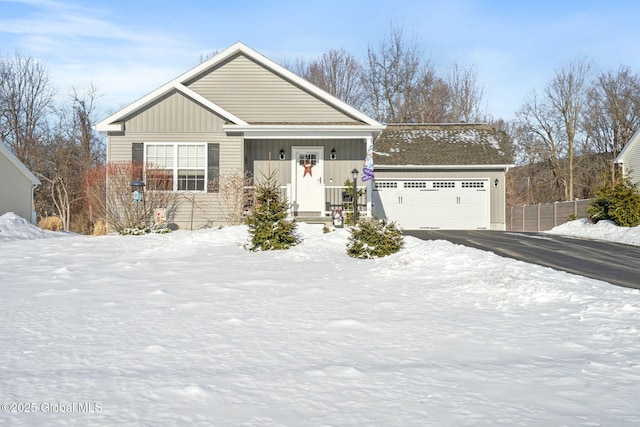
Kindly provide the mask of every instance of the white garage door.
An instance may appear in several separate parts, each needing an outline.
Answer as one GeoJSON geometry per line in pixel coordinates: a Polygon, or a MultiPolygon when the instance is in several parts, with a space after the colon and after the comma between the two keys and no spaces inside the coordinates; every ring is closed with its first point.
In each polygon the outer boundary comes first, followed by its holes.
{"type": "Polygon", "coordinates": [[[379,218],[395,221],[405,230],[438,229],[462,230],[469,229],[490,229],[489,179],[474,179],[470,180],[454,179],[439,179],[437,180],[376,180],[374,187],[373,196],[374,211],[379,218]]]}

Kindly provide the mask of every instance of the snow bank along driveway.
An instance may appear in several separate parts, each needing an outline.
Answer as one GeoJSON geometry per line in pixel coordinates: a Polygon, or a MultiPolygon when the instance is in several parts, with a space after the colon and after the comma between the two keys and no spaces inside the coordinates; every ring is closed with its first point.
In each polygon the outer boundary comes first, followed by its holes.
{"type": "Polygon", "coordinates": [[[410,426],[443,425],[637,425],[640,421],[640,293],[440,241],[424,242],[409,237],[401,253],[376,261],[359,261],[345,256],[346,230],[323,234],[318,227],[302,226],[303,243],[287,252],[249,253],[241,247],[248,235],[244,227],[137,237],[64,237],[0,242],[0,396],[2,425],[271,425],[410,426]]]}

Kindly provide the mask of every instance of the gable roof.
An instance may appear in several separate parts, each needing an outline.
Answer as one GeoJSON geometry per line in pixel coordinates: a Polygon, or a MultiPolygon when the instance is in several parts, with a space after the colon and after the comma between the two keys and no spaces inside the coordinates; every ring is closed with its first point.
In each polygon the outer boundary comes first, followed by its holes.
{"type": "Polygon", "coordinates": [[[506,134],[493,128],[487,124],[389,124],[381,133],[374,143],[374,162],[377,166],[414,166],[418,167],[431,166],[511,166],[508,156],[501,148],[501,143],[507,138],[506,134]]]}
{"type": "Polygon", "coordinates": [[[131,114],[149,105],[170,91],[177,90],[185,95],[216,113],[228,122],[243,129],[251,126],[250,124],[206,98],[187,87],[189,81],[224,63],[238,54],[244,55],[273,73],[282,77],[336,109],[362,122],[366,125],[382,128],[381,124],[371,118],[298,76],[294,73],[279,65],[242,43],[238,42],[206,61],[186,72],[147,95],[101,121],[96,126],[97,130],[103,132],[123,130],[122,120],[131,114]]]}
{"type": "Polygon", "coordinates": [[[640,129],[638,129],[632,136],[630,140],[626,144],[616,158],[615,163],[619,164],[623,163],[626,159],[634,149],[634,147],[640,139],[640,129]]]}
{"type": "Polygon", "coordinates": [[[0,142],[0,154],[4,155],[33,185],[40,185],[41,183],[39,179],[17,158],[3,142],[0,142]]]}

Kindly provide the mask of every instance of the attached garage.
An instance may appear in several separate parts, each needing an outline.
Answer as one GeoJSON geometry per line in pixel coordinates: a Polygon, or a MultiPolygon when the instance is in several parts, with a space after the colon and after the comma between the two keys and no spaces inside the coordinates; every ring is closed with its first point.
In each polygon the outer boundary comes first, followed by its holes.
{"type": "Polygon", "coordinates": [[[377,213],[379,217],[394,219],[406,229],[490,229],[490,210],[489,187],[488,179],[467,180],[445,179],[437,180],[376,180],[373,195],[374,206],[381,206],[377,213]]]}
{"type": "Polygon", "coordinates": [[[505,178],[507,169],[511,166],[503,149],[507,143],[505,134],[485,124],[435,124],[431,125],[389,125],[374,143],[375,177],[371,190],[372,211],[380,218],[396,221],[405,230],[447,229],[452,230],[505,230],[505,178]]]}

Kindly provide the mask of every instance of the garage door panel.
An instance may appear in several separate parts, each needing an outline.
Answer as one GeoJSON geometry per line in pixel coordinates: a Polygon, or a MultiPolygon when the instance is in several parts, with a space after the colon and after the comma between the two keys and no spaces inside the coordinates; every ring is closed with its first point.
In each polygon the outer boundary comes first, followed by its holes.
{"type": "Polygon", "coordinates": [[[438,179],[440,180],[416,180],[376,181],[373,200],[376,215],[387,220],[395,221],[405,229],[487,229],[489,225],[489,202],[488,179],[482,180],[438,179]]]}

